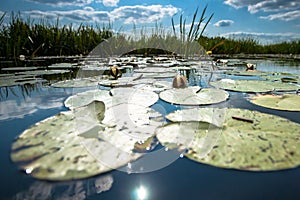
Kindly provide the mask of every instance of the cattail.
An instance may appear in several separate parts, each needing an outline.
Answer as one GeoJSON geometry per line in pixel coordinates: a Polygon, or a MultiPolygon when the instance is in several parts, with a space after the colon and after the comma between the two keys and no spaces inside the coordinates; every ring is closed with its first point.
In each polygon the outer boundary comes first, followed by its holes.
{"type": "Polygon", "coordinates": [[[180,75],[178,74],[174,77],[173,82],[173,88],[186,88],[187,86],[187,80],[185,76],[184,75],[180,75]]]}
{"type": "Polygon", "coordinates": [[[122,73],[119,69],[117,65],[112,65],[114,66],[110,67],[110,75],[114,77],[115,81],[116,80],[123,75],[122,74],[122,73]]]}

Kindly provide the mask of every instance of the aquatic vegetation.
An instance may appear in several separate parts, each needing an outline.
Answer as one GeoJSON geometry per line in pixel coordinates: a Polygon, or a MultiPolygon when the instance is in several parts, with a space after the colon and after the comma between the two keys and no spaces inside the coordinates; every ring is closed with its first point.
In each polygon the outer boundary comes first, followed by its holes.
{"type": "Polygon", "coordinates": [[[52,84],[51,86],[54,87],[67,88],[71,88],[88,87],[97,86],[99,82],[92,79],[87,78],[83,78],[81,79],[75,79],[60,81],[52,84]]]}
{"type": "Polygon", "coordinates": [[[140,153],[134,153],[135,143],[146,140],[153,135],[156,127],[162,124],[159,120],[161,116],[153,110],[140,105],[128,104],[120,104],[107,108],[105,103],[101,101],[92,101],[90,104],[70,111],[63,112],[37,123],[22,133],[12,145],[11,157],[12,161],[20,164],[20,168],[32,176],[40,179],[51,180],[66,180],[86,178],[118,168],[142,156],[140,153]]]}
{"type": "Polygon", "coordinates": [[[296,111],[300,111],[300,96],[296,94],[285,94],[281,95],[262,95],[252,96],[250,100],[251,103],[261,106],[273,109],[279,110],[296,111]]]}
{"type": "Polygon", "coordinates": [[[229,96],[229,95],[226,91],[218,89],[210,88],[201,88],[198,86],[190,86],[192,87],[182,88],[175,88],[163,91],[159,94],[159,97],[163,100],[170,103],[174,104],[183,105],[203,105],[219,103],[225,101],[226,101],[229,96]]]}
{"type": "Polygon", "coordinates": [[[141,88],[134,88],[122,87],[120,88],[114,88],[109,91],[107,90],[92,90],[76,94],[67,98],[64,103],[66,107],[72,109],[87,105],[88,104],[95,100],[104,102],[108,106],[112,106],[125,103],[126,104],[131,104],[143,106],[148,107],[152,105],[157,102],[158,98],[157,94],[149,90],[145,90],[141,88]]]}
{"type": "Polygon", "coordinates": [[[178,148],[181,150],[186,150],[185,155],[190,159],[202,163],[224,168],[232,168],[241,170],[258,171],[265,171],[286,169],[296,167],[300,165],[300,161],[299,157],[300,153],[299,145],[300,129],[300,125],[296,123],[280,117],[255,111],[233,108],[224,109],[214,108],[193,108],[195,109],[181,110],[166,117],[174,123],[167,124],[157,128],[156,133],[158,140],[165,146],[171,148],[178,148]],[[214,116],[220,116],[218,119],[218,127],[213,120],[214,116]]]}
{"type": "Polygon", "coordinates": [[[41,83],[47,81],[41,78],[38,78],[31,75],[23,75],[5,74],[5,75],[3,74],[0,78],[0,87],[16,86],[18,85],[20,86],[25,85],[29,85],[27,84],[33,85],[39,83],[41,83]]]}
{"type": "Polygon", "coordinates": [[[226,79],[222,79],[214,82],[210,82],[211,85],[217,88],[221,88],[227,90],[241,92],[257,93],[261,92],[282,91],[294,91],[300,89],[300,87],[296,85],[286,83],[276,82],[257,80],[240,80],[226,79]]]}

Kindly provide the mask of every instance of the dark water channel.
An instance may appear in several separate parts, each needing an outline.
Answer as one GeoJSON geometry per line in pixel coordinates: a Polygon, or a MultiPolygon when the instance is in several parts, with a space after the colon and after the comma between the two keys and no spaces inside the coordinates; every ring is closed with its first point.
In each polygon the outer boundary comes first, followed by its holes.
{"type": "MultiPolygon", "coordinates": [[[[86,89],[62,89],[40,84],[37,84],[31,91],[24,95],[24,91],[18,86],[11,87],[5,96],[0,99],[0,150],[1,154],[0,159],[1,170],[0,199],[123,199],[142,199],[141,187],[146,195],[145,199],[205,199],[209,200],[218,199],[224,200],[245,199],[300,199],[300,168],[270,172],[250,172],[219,168],[194,162],[185,158],[178,157],[175,161],[163,168],[152,172],[132,174],[117,170],[84,180],[63,182],[54,182],[42,181],[32,178],[19,170],[17,165],[10,160],[10,149],[15,137],[33,124],[67,109],[63,105],[64,100],[68,97],[86,89]]],[[[247,94],[230,92],[230,99],[217,106],[224,107],[234,107],[250,109],[277,115],[285,117],[300,124],[300,112],[276,111],[254,105],[247,101],[247,94]]],[[[300,65],[283,62],[267,61],[257,61],[259,71],[275,71],[295,73],[300,73],[300,65]]],[[[177,109],[159,100],[158,105],[165,107],[166,113],[177,109]]],[[[100,88],[96,86],[88,89],[100,88]]]]}

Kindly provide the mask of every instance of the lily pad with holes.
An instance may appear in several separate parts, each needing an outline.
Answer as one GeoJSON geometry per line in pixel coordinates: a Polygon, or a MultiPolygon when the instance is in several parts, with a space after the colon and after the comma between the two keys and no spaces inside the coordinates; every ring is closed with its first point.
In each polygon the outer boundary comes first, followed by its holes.
{"type": "Polygon", "coordinates": [[[81,79],[76,79],[61,81],[57,82],[52,84],[53,87],[62,88],[73,88],[88,87],[97,86],[99,82],[92,79],[83,78],[81,79]]]}
{"type": "Polygon", "coordinates": [[[164,145],[168,147],[175,147],[186,150],[185,156],[195,161],[219,167],[253,171],[269,171],[293,168],[300,165],[300,124],[288,120],[277,116],[249,110],[233,108],[228,109],[212,108],[193,108],[195,109],[181,110],[167,116],[168,119],[172,119],[174,122],[157,128],[156,132],[158,140],[164,145]],[[217,117],[221,116],[219,120],[222,122],[222,127],[206,122],[213,121],[210,117],[217,117]],[[207,147],[211,147],[209,152],[207,147]]]}
{"type": "Polygon", "coordinates": [[[139,69],[135,69],[134,72],[139,73],[173,73],[177,71],[175,70],[170,68],[158,67],[145,67],[147,68],[139,69]]]}
{"type": "Polygon", "coordinates": [[[159,120],[153,121],[153,116],[159,116],[151,108],[146,109],[142,106],[121,104],[125,109],[120,109],[120,105],[106,109],[105,103],[98,101],[94,101],[86,106],[75,109],[71,111],[62,112],[54,116],[37,123],[25,131],[17,137],[12,146],[11,158],[13,162],[17,163],[26,173],[36,178],[45,180],[60,181],[79,179],[89,177],[115,169],[125,165],[130,162],[140,158],[142,154],[134,152],[135,144],[140,141],[146,140],[154,135],[154,129],[162,123],[159,120]]]}
{"type": "Polygon", "coordinates": [[[221,88],[227,90],[241,92],[257,93],[261,92],[282,91],[294,91],[300,89],[300,87],[296,85],[287,83],[275,82],[268,81],[254,80],[241,80],[225,79],[221,79],[221,80],[214,82],[210,82],[211,85],[217,88],[221,88]]]}
{"type": "Polygon", "coordinates": [[[285,94],[281,95],[261,95],[253,96],[250,101],[252,103],[261,106],[269,108],[278,110],[295,111],[300,111],[300,96],[296,94],[285,94]]]}
{"type": "Polygon", "coordinates": [[[159,94],[159,97],[163,100],[170,103],[174,104],[183,105],[201,105],[214,104],[222,102],[227,100],[229,96],[228,92],[227,92],[223,90],[211,88],[201,88],[198,86],[191,86],[193,87],[183,88],[184,89],[179,88],[175,88],[163,91],[159,94]]]}

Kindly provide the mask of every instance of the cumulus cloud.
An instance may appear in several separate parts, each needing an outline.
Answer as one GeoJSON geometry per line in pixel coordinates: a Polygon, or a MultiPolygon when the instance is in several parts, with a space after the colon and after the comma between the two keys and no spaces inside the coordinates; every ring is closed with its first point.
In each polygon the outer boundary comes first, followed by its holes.
{"type": "Polygon", "coordinates": [[[88,22],[92,21],[97,22],[108,22],[110,19],[109,13],[105,11],[96,11],[91,7],[85,7],[84,9],[80,10],[80,9],[64,11],[42,11],[36,10],[28,11],[24,11],[24,13],[31,16],[31,17],[38,18],[47,18],[49,19],[64,18],[68,19],[72,21],[81,22],[88,22]]]}
{"type": "Polygon", "coordinates": [[[92,0],[27,0],[25,1],[29,1],[31,2],[45,4],[53,6],[57,6],[61,7],[66,6],[84,6],[92,3],[94,1],[92,0]]]}
{"type": "Polygon", "coordinates": [[[227,27],[233,24],[235,22],[231,20],[221,20],[217,22],[214,24],[214,26],[219,27],[227,27]]]}
{"type": "Polygon", "coordinates": [[[97,0],[95,1],[99,3],[102,2],[104,6],[109,7],[113,7],[117,6],[117,5],[119,2],[119,0],[97,0]]]}
{"type": "Polygon", "coordinates": [[[282,0],[261,0],[263,1],[257,0],[225,0],[224,3],[228,5],[238,9],[240,8],[247,7],[247,8],[250,13],[254,13],[262,11],[265,12],[274,12],[286,10],[286,11],[290,10],[294,10],[300,8],[300,2],[299,0],[295,1],[291,0],[292,1],[282,0]]]}
{"type": "Polygon", "coordinates": [[[179,11],[179,9],[170,5],[165,6],[159,5],[152,5],[146,6],[140,5],[136,5],[134,6],[125,6],[114,9],[110,14],[111,14],[112,19],[116,20],[119,19],[123,19],[125,24],[138,23],[149,23],[154,22],[163,18],[167,16],[171,16],[175,14],[179,11]]]}
{"type": "Polygon", "coordinates": [[[111,11],[98,11],[91,7],[86,7],[82,9],[78,9],[63,11],[42,11],[38,10],[26,11],[23,12],[24,14],[29,15],[34,18],[44,18],[55,19],[59,17],[61,19],[66,19],[77,22],[112,22],[118,20],[122,20],[125,24],[129,24],[136,23],[136,24],[143,23],[151,23],[160,20],[165,17],[172,16],[180,10],[175,7],[169,5],[165,6],[159,5],[150,5],[148,6],[136,5],[134,6],[124,6],[116,8],[111,11]]]}
{"type": "Polygon", "coordinates": [[[245,32],[239,31],[237,32],[231,32],[220,35],[222,37],[238,39],[245,38],[251,38],[256,39],[261,42],[261,43],[266,44],[277,42],[291,41],[300,39],[300,33],[290,33],[292,32],[284,33],[272,33],[254,32],[245,32]]]}
{"type": "Polygon", "coordinates": [[[300,10],[295,10],[297,11],[293,11],[282,13],[272,14],[267,16],[263,16],[259,17],[262,19],[273,20],[279,19],[280,20],[287,21],[296,20],[300,20],[300,10]]]}
{"type": "Polygon", "coordinates": [[[44,4],[54,6],[60,6],[58,7],[67,6],[77,6],[79,7],[88,5],[92,3],[92,2],[101,3],[105,6],[108,7],[112,7],[117,6],[117,5],[119,2],[119,0],[25,0],[27,1],[44,4]]]}

